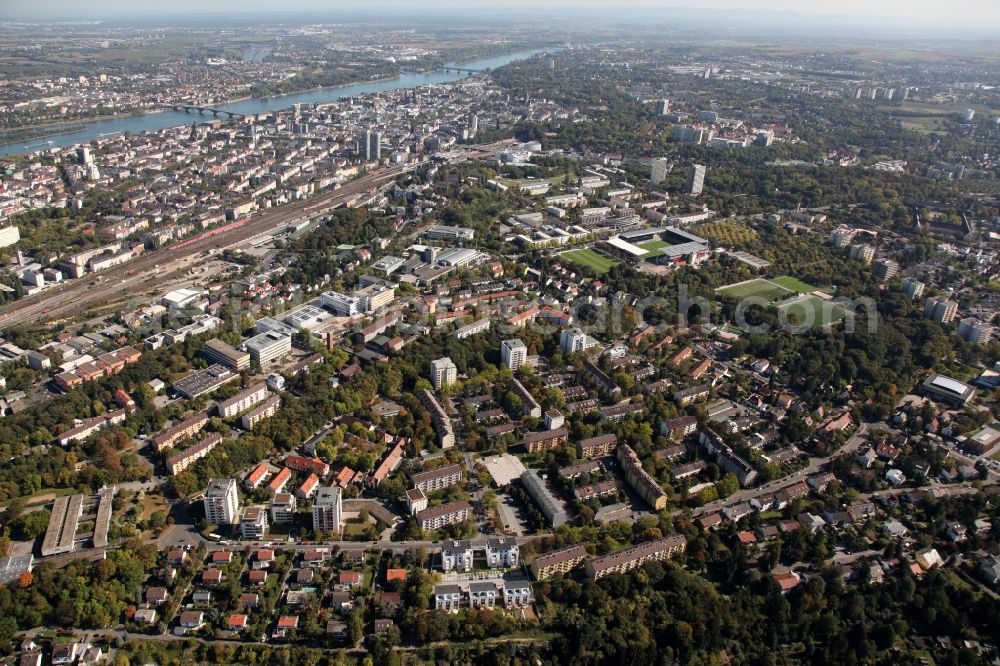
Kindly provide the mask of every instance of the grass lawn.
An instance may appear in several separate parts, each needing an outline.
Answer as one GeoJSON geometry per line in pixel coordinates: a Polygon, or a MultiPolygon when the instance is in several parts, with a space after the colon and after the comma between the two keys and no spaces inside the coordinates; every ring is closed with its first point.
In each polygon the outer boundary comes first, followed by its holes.
{"type": "Polygon", "coordinates": [[[788,276],[781,276],[783,277],[774,278],[769,281],[774,284],[778,285],[790,291],[793,291],[801,293],[809,293],[814,291],[818,288],[796,278],[788,276]]]}
{"type": "Polygon", "coordinates": [[[647,256],[658,254],[660,249],[664,247],[669,247],[671,244],[667,242],[658,240],[655,240],[637,244],[637,246],[647,251],[647,256]]]}
{"type": "Polygon", "coordinates": [[[783,286],[777,285],[767,280],[757,278],[744,282],[722,287],[716,290],[719,293],[733,298],[740,299],[750,297],[758,297],[770,301],[780,297],[788,295],[790,290],[783,286]]]}
{"type": "Polygon", "coordinates": [[[619,263],[619,262],[599,254],[593,250],[587,249],[566,251],[558,256],[572,263],[576,263],[590,267],[596,274],[603,274],[619,263]]]}
{"type": "Polygon", "coordinates": [[[813,326],[824,326],[834,322],[842,321],[846,315],[846,311],[840,306],[816,297],[809,297],[787,304],[781,308],[789,317],[789,321],[794,316],[797,320],[799,325],[809,323],[813,326]]]}

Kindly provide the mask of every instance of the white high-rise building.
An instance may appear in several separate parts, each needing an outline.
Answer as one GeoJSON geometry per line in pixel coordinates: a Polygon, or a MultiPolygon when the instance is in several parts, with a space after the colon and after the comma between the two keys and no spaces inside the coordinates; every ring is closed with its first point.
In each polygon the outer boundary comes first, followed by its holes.
{"type": "Polygon", "coordinates": [[[700,194],[703,190],[704,183],[706,172],[706,166],[695,164],[689,168],[687,178],[686,190],[688,194],[695,195],[700,194]]]}
{"type": "Polygon", "coordinates": [[[665,158],[657,158],[652,160],[652,165],[650,182],[655,185],[662,183],[666,178],[669,168],[669,161],[665,158]]]}
{"type": "Polygon", "coordinates": [[[952,300],[941,297],[933,297],[927,299],[925,303],[924,316],[937,322],[945,324],[953,321],[957,314],[958,308],[958,303],[952,300]]]}
{"type": "Polygon", "coordinates": [[[432,360],[430,364],[430,376],[433,386],[437,389],[453,384],[457,378],[457,368],[451,359],[447,357],[432,360]]]}
{"type": "Polygon", "coordinates": [[[218,525],[231,525],[237,522],[240,510],[237,483],[235,479],[212,479],[209,484],[204,497],[203,503],[207,522],[218,525]]]}
{"type": "Polygon", "coordinates": [[[268,530],[268,513],[266,508],[262,506],[250,506],[243,509],[240,520],[240,525],[241,535],[244,540],[261,540],[265,538],[268,530]]]}
{"type": "Polygon", "coordinates": [[[562,331],[560,335],[560,344],[561,348],[564,353],[570,353],[583,351],[597,344],[597,342],[578,328],[571,328],[562,331]]]}
{"type": "Polygon", "coordinates": [[[326,487],[318,490],[313,502],[312,512],[313,528],[314,532],[327,532],[338,533],[342,532],[343,526],[342,495],[340,488],[326,487]]]}
{"type": "Polygon", "coordinates": [[[519,339],[503,340],[501,347],[501,352],[503,364],[511,370],[515,371],[524,364],[527,358],[527,346],[519,339]]]}
{"type": "Polygon", "coordinates": [[[914,299],[918,298],[922,296],[926,285],[923,282],[912,277],[907,277],[902,280],[902,287],[904,292],[909,298],[914,299]]]}

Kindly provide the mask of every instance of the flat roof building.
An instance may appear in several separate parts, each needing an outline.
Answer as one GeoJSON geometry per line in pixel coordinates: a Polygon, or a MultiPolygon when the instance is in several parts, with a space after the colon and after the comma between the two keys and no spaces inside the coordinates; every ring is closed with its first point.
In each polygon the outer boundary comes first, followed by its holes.
{"type": "Polygon", "coordinates": [[[291,351],[291,337],[277,331],[267,331],[245,341],[242,348],[250,354],[251,359],[262,367],[273,360],[280,359],[291,351]]]}
{"type": "Polygon", "coordinates": [[[205,343],[204,352],[207,359],[214,363],[218,363],[235,371],[239,372],[249,367],[251,358],[250,354],[246,352],[237,350],[230,345],[217,338],[213,338],[205,343]]]}
{"type": "Polygon", "coordinates": [[[542,513],[553,527],[558,527],[566,523],[568,516],[563,503],[555,497],[544,481],[535,470],[529,469],[521,475],[521,480],[529,494],[538,506],[542,513]]]}

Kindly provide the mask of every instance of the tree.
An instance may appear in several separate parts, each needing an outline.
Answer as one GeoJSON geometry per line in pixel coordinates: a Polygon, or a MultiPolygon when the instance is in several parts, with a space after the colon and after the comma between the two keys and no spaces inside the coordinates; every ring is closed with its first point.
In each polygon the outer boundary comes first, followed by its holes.
{"type": "Polygon", "coordinates": [[[716,484],[716,489],[719,497],[724,498],[729,496],[738,491],[740,486],[738,479],[733,473],[728,473],[719,480],[716,484]]]}

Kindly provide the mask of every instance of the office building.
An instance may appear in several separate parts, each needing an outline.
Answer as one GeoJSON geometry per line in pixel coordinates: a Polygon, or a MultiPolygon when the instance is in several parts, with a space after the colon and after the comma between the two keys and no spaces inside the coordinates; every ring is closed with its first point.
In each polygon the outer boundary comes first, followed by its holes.
{"type": "Polygon", "coordinates": [[[359,156],[368,161],[378,161],[381,157],[381,135],[378,131],[367,130],[358,136],[357,144],[359,156]]]}
{"type": "Polygon", "coordinates": [[[527,346],[519,339],[510,339],[502,342],[501,349],[502,363],[512,371],[516,372],[526,361],[527,357],[527,346]]]}
{"type": "Polygon", "coordinates": [[[689,167],[687,177],[686,192],[691,195],[696,195],[701,193],[703,189],[706,172],[706,166],[696,164],[689,167]]]}
{"type": "Polygon", "coordinates": [[[213,338],[205,343],[204,354],[209,361],[220,364],[234,371],[239,372],[249,367],[251,360],[250,354],[244,351],[237,350],[230,345],[217,338],[213,338]]]}
{"type": "Polygon", "coordinates": [[[907,277],[902,280],[902,287],[904,292],[909,298],[914,299],[920,298],[924,294],[925,284],[921,281],[911,277],[907,277]]]}
{"type": "Polygon", "coordinates": [[[267,510],[261,506],[250,506],[243,509],[240,519],[240,526],[241,536],[243,540],[259,541],[265,539],[268,529],[268,518],[267,510]]]}
{"type": "Polygon", "coordinates": [[[233,525],[239,520],[239,499],[236,479],[211,479],[203,500],[206,519],[209,523],[220,525],[233,525]]]}
{"type": "Polygon", "coordinates": [[[337,316],[342,317],[351,317],[359,315],[364,311],[364,303],[362,298],[358,296],[351,296],[333,291],[321,293],[320,302],[322,306],[337,316]]]}
{"type": "Polygon", "coordinates": [[[269,331],[250,338],[244,342],[243,349],[249,353],[252,360],[262,367],[274,360],[281,358],[291,352],[291,337],[275,331],[269,331]]]}
{"type": "Polygon", "coordinates": [[[342,532],[343,526],[342,494],[340,488],[326,487],[318,490],[313,501],[312,514],[313,528],[314,532],[321,532],[338,533],[342,532]]]}
{"type": "Polygon", "coordinates": [[[443,358],[432,360],[430,364],[430,378],[434,388],[438,390],[444,387],[449,386],[455,382],[457,378],[457,368],[450,358],[444,356],[443,358]]]}
{"type": "Polygon", "coordinates": [[[650,183],[657,185],[661,183],[665,180],[669,170],[669,161],[665,158],[657,158],[652,160],[650,183]]]}
{"type": "Polygon", "coordinates": [[[942,297],[932,297],[925,300],[924,317],[931,319],[939,323],[946,324],[951,322],[955,319],[958,309],[958,303],[952,300],[942,297]]]}
{"type": "Polygon", "coordinates": [[[388,306],[393,302],[395,295],[395,289],[391,286],[380,283],[376,283],[363,288],[354,293],[354,298],[360,299],[362,307],[365,313],[370,314],[388,306]]]}

